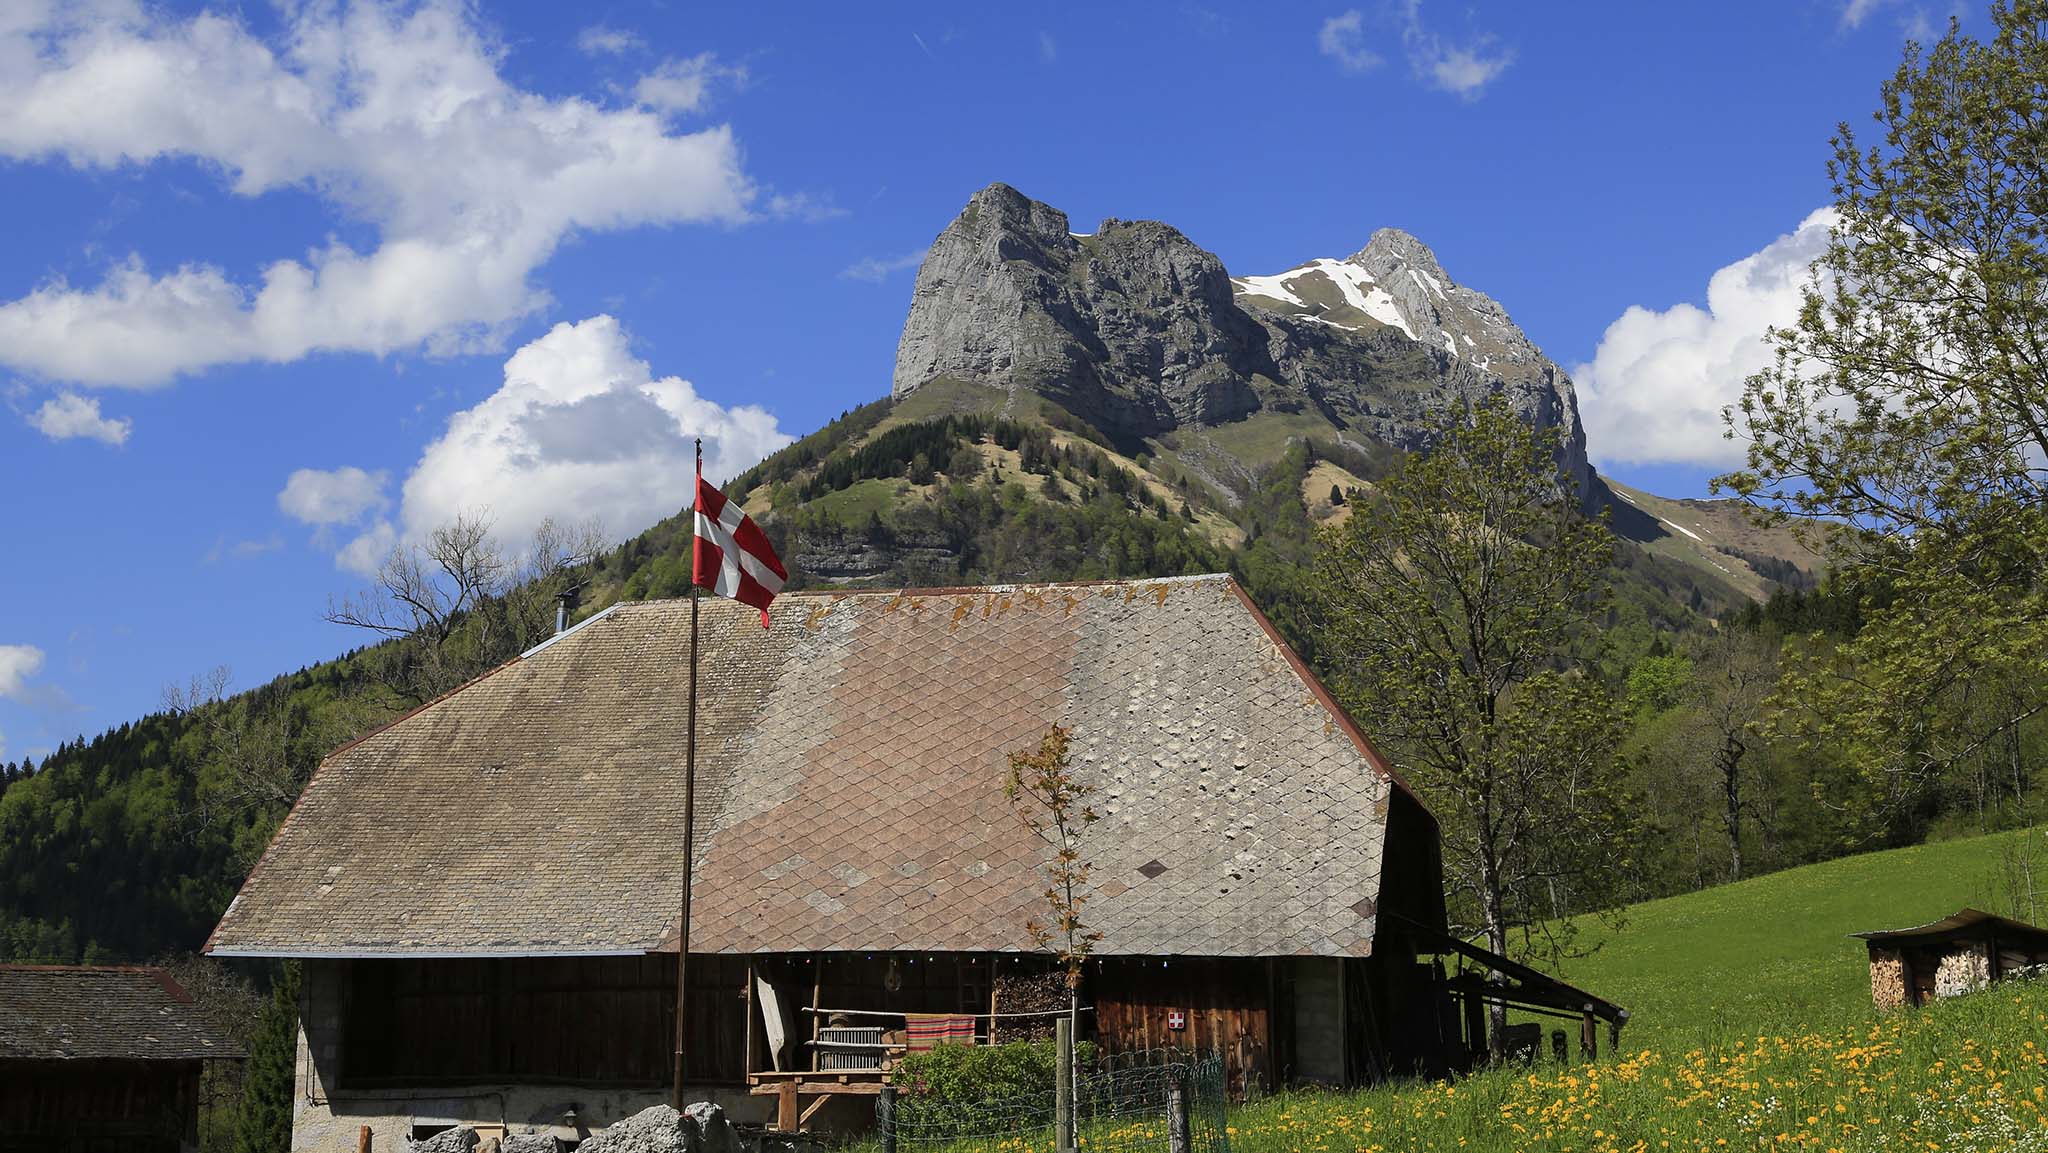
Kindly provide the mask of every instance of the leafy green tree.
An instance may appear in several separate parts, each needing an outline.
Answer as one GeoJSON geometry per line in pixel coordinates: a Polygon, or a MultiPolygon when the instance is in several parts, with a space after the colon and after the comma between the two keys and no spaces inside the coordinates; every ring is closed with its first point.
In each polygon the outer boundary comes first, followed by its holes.
{"type": "Polygon", "coordinates": [[[1910,809],[1945,770],[2048,708],[2048,377],[2048,199],[2043,193],[2048,147],[2048,5],[2038,0],[2001,0],[1991,8],[1996,33],[1986,42],[1964,35],[1956,24],[1929,50],[1913,45],[1881,93],[1874,144],[1842,125],[1833,142],[1834,222],[1826,251],[1816,262],[1796,324],[1772,332],[1776,363],[1751,379],[1728,419],[1731,436],[1748,441],[1746,467],[1720,480],[1767,515],[1799,514],[1829,526],[1839,583],[1858,598],[1862,628],[1839,644],[1817,645],[1786,670],[1784,727],[1853,768],[1833,802],[1867,812],[1866,832],[1910,809]]]}
{"type": "Polygon", "coordinates": [[[1695,672],[1691,660],[1681,654],[1652,654],[1637,662],[1629,671],[1625,686],[1626,699],[1631,712],[1639,716],[1649,716],[1674,707],[1683,699],[1694,680],[1695,672]]]}
{"type": "MultiPolygon", "coordinates": [[[[1402,469],[1356,501],[1346,524],[1322,530],[1313,574],[1323,654],[1349,707],[1374,719],[1374,733],[1442,820],[1447,883],[1492,949],[1503,954],[1558,950],[1564,942],[1541,928],[1567,913],[1612,906],[1633,847],[1621,750],[1626,711],[1573,656],[1600,615],[1612,539],[1603,525],[1580,516],[1569,481],[1555,465],[1554,436],[1537,433],[1496,400],[1477,409],[1468,425],[1451,428],[1433,454],[1408,456],[1402,469]]],[[[1503,1017],[1496,1005],[1492,1033],[1497,1056],[1503,1017]]]]}
{"type": "Polygon", "coordinates": [[[285,1153],[291,1146],[293,1105],[299,1019],[298,1005],[302,975],[298,963],[287,963],[273,988],[248,1047],[243,1084],[241,1110],[236,1128],[235,1153],[285,1153]]]}

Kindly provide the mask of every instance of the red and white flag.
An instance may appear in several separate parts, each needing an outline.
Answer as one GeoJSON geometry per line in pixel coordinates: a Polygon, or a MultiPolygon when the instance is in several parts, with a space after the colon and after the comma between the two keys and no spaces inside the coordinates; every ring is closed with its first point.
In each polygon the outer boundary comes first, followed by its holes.
{"type": "Polygon", "coordinates": [[[693,577],[695,585],[760,609],[763,627],[769,627],[768,606],[787,581],[787,573],[767,538],[752,519],[699,473],[696,484],[693,577]]]}

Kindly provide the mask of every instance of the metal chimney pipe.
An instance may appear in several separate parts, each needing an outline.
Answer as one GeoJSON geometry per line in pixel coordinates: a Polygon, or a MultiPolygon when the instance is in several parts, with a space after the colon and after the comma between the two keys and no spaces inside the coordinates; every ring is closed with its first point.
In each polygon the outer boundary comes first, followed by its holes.
{"type": "Polygon", "coordinates": [[[568,622],[569,605],[570,595],[566,592],[559,595],[556,600],[557,609],[555,623],[555,634],[559,635],[566,630],[568,622]]]}

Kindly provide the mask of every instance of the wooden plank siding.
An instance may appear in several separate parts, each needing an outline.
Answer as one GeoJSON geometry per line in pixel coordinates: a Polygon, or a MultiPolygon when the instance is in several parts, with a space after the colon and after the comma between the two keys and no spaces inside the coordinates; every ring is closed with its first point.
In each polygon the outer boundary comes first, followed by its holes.
{"type": "MultiPolygon", "coordinates": [[[[676,964],[672,953],[618,957],[403,960],[361,960],[348,963],[341,1077],[350,1086],[465,1084],[505,1081],[642,1086],[667,1084],[672,1075],[676,964]]],[[[698,1084],[739,1084],[744,1080],[746,958],[720,955],[692,955],[689,1078],[698,1084]]]]}
{"type": "Polygon", "coordinates": [[[1223,1053],[1232,1097],[1241,1099],[1250,1091],[1274,1090],[1274,1022],[1269,994],[1271,980],[1265,958],[1173,958],[1166,964],[1146,958],[1102,958],[1096,971],[1088,973],[1086,994],[1095,1006],[1095,1040],[1105,1055],[1174,1047],[1223,1053]],[[1169,1028],[1169,1013],[1175,1009],[1187,1014],[1184,1030],[1169,1028]]]}
{"type": "Polygon", "coordinates": [[[184,1143],[196,1141],[199,1061],[142,1061],[24,1060],[0,1062],[0,1151],[48,1153],[176,1153],[184,1143]]]}

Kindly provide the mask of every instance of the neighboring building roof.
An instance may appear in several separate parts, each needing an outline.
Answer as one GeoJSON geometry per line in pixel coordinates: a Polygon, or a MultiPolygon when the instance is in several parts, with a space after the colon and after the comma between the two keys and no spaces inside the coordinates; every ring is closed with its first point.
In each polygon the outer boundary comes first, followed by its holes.
{"type": "MultiPolygon", "coordinates": [[[[1392,774],[1227,576],[1145,581],[921,591],[785,594],[764,631],[754,610],[707,596],[702,605],[697,861],[691,951],[1028,950],[1027,919],[1042,918],[1046,847],[1025,829],[1002,789],[1009,753],[1034,747],[1050,724],[1064,723],[1102,819],[1086,833],[1095,896],[1084,912],[1104,954],[1361,955],[1371,950],[1392,774]]],[[[675,947],[690,623],[689,601],[620,604],[485,677],[328,757],[218,926],[208,949],[222,955],[374,956],[633,952],[675,947]]]]}
{"type": "Polygon", "coordinates": [[[0,1060],[182,1060],[240,1057],[240,1051],[207,1023],[189,994],[164,972],[151,968],[0,965],[0,1060]]]}
{"type": "Polygon", "coordinates": [[[1955,914],[1920,926],[1890,930],[1878,930],[1856,933],[1851,936],[1878,944],[1925,942],[1945,938],[1998,936],[2015,942],[2030,941],[2048,944],[2048,929],[1972,908],[1964,908],[1955,914]]]}

